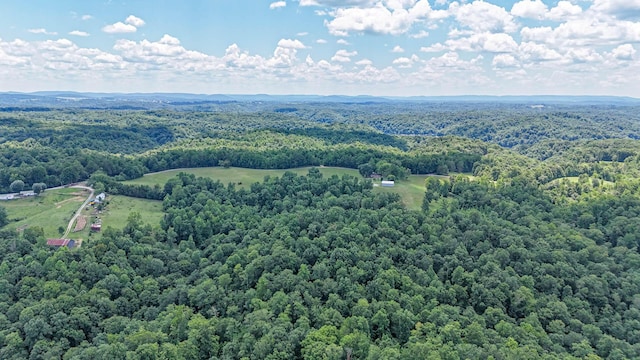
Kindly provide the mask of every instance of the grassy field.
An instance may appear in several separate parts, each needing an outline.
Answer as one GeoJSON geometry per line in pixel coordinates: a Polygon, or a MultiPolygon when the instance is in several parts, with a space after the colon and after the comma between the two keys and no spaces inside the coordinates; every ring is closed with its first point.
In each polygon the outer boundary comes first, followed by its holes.
{"type": "MultiPolygon", "coordinates": [[[[398,193],[401,197],[403,202],[408,209],[417,210],[421,209],[425,191],[425,178],[432,175],[412,175],[406,180],[400,181],[396,181],[394,187],[384,187],[378,186],[374,187],[374,192],[381,192],[390,191],[398,193]]],[[[375,185],[379,185],[379,182],[374,182],[375,185]]],[[[447,176],[442,178],[448,178],[447,176]]]]}
{"type": "Polygon", "coordinates": [[[118,195],[108,197],[109,203],[106,210],[102,215],[103,227],[111,226],[115,228],[122,228],[126,223],[130,213],[135,212],[139,213],[143,222],[153,225],[157,225],[163,216],[162,207],[162,201],[141,199],[118,195]]]}
{"type": "MultiPolygon", "coordinates": [[[[152,186],[156,184],[162,185],[181,172],[189,173],[203,177],[209,177],[213,179],[217,179],[226,184],[232,182],[237,184],[242,187],[246,187],[255,182],[259,182],[263,180],[265,176],[281,176],[284,172],[289,171],[293,172],[299,175],[307,175],[309,167],[291,169],[271,170],[236,168],[208,167],[210,168],[193,168],[174,170],[156,173],[147,174],[141,178],[128,181],[125,183],[136,184],[142,184],[152,186]]],[[[424,182],[427,175],[411,175],[408,180],[400,181],[396,181],[395,187],[389,188],[377,186],[374,189],[375,192],[382,192],[389,191],[396,192],[401,195],[403,202],[408,208],[416,210],[421,208],[425,190],[424,182]]],[[[357,170],[344,168],[326,167],[320,167],[318,168],[325,177],[333,175],[340,175],[347,174],[355,176],[360,176],[357,170]]]]}
{"type": "MultiPolygon", "coordinates": [[[[257,182],[261,182],[265,176],[282,176],[286,171],[290,171],[300,175],[306,175],[310,167],[297,168],[293,169],[253,169],[230,167],[232,168],[214,167],[209,167],[205,168],[191,168],[171,170],[162,172],[147,174],[141,178],[125,181],[125,183],[136,184],[142,184],[152,186],[156,184],[163,185],[170,179],[174,177],[181,172],[193,174],[199,177],[207,177],[220,180],[224,184],[232,182],[242,187],[247,187],[251,184],[257,182]]],[[[325,177],[333,175],[349,174],[355,176],[359,176],[358,171],[353,169],[328,167],[318,167],[325,177]]]]}
{"type": "Polygon", "coordinates": [[[43,228],[45,236],[53,238],[61,236],[57,229],[61,226],[65,228],[75,212],[89,194],[87,191],[81,189],[67,188],[65,189],[53,190],[43,193],[36,197],[6,201],[1,202],[0,205],[6,208],[10,222],[8,226],[14,228],[33,226],[39,226],[43,228]]]}
{"type": "MultiPolygon", "coordinates": [[[[46,238],[56,238],[60,236],[58,229],[61,225],[65,229],[72,216],[88,195],[87,191],[71,188],[45,192],[37,197],[0,202],[0,206],[6,207],[10,221],[8,227],[15,228],[34,226],[42,226],[46,238]]],[[[121,228],[126,224],[129,214],[133,212],[139,212],[143,221],[152,225],[157,225],[163,215],[161,201],[132,198],[124,196],[108,196],[109,204],[104,212],[98,214],[94,213],[94,209],[90,207],[85,208],[81,214],[87,218],[87,225],[83,230],[69,233],[69,238],[76,239],[86,239],[90,237],[90,226],[98,216],[102,220],[103,228],[110,226],[116,228],[121,228]]]]}
{"type": "Polygon", "coordinates": [[[87,225],[85,229],[81,231],[71,233],[69,237],[75,239],[86,239],[95,236],[90,229],[91,224],[99,220],[101,221],[103,230],[109,227],[120,229],[126,225],[129,215],[134,212],[139,213],[143,222],[153,225],[158,225],[163,215],[161,201],[142,199],[118,195],[109,195],[107,198],[107,205],[103,211],[98,213],[94,208],[90,207],[85,208],[81,214],[87,218],[87,225]]]}
{"type": "MultiPolygon", "coordinates": [[[[567,181],[571,183],[577,183],[580,181],[580,177],[562,177],[553,180],[549,182],[550,184],[559,183],[563,181],[567,181]]],[[[608,187],[612,187],[615,185],[614,182],[603,180],[599,180],[601,185],[601,186],[608,187]]],[[[591,183],[593,180],[593,178],[588,178],[586,182],[591,183]]]]}

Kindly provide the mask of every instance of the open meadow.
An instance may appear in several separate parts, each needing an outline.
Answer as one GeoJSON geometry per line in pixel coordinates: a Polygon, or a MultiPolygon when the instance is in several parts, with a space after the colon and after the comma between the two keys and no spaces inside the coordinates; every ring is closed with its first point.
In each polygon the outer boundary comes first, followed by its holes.
{"type": "Polygon", "coordinates": [[[131,213],[138,213],[143,223],[149,224],[153,226],[158,224],[163,215],[161,201],[136,198],[119,195],[108,195],[105,201],[106,205],[102,211],[98,211],[94,208],[89,206],[83,210],[82,214],[87,219],[87,223],[83,230],[71,233],[70,238],[86,239],[96,235],[91,230],[91,224],[96,223],[101,223],[101,232],[110,227],[117,229],[122,229],[126,224],[131,213]]]}
{"type": "MultiPolygon", "coordinates": [[[[68,188],[44,192],[38,196],[1,202],[0,206],[6,207],[10,222],[7,227],[22,229],[31,226],[39,226],[43,228],[45,237],[50,238],[60,237],[59,227],[65,228],[73,215],[89,194],[86,190],[68,188]]],[[[153,200],[141,199],[118,195],[114,195],[107,198],[108,204],[102,212],[98,213],[93,207],[89,206],[82,210],[81,215],[72,228],[80,231],[73,231],[69,234],[69,238],[76,239],[86,239],[90,237],[90,225],[100,218],[104,229],[108,227],[121,228],[125,225],[130,214],[135,211],[140,214],[143,222],[153,225],[157,225],[162,217],[162,202],[153,200]],[[83,227],[82,222],[86,222],[83,227]]]]}
{"type": "Polygon", "coordinates": [[[65,228],[77,209],[81,205],[88,195],[88,191],[74,188],[66,188],[47,191],[37,196],[6,201],[3,201],[0,205],[6,208],[10,222],[7,226],[13,227],[18,229],[33,226],[39,226],[43,228],[45,237],[55,238],[61,235],[58,230],[59,226],[65,228]]]}
{"type": "MultiPolygon", "coordinates": [[[[199,177],[207,177],[218,180],[225,184],[230,183],[234,183],[239,187],[248,187],[253,183],[263,181],[265,176],[281,176],[288,171],[293,172],[299,175],[306,175],[311,167],[305,167],[290,169],[252,169],[233,167],[228,168],[218,167],[206,167],[204,168],[190,168],[178,169],[147,174],[140,178],[127,181],[124,183],[131,184],[139,184],[152,186],[157,184],[162,186],[170,179],[174,177],[181,172],[192,174],[199,177]]],[[[426,177],[431,175],[412,175],[406,180],[396,181],[394,187],[381,187],[379,181],[374,182],[374,192],[381,192],[390,191],[398,193],[402,198],[403,203],[410,209],[417,210],[421,208],[425,190],[424,184],[426,177]]],[[[318,167],[323,176],[328,177],[335,175],[341,176],[345,174],[360,177],[359,171],[353,169],[334,167],[318,167]]]]}

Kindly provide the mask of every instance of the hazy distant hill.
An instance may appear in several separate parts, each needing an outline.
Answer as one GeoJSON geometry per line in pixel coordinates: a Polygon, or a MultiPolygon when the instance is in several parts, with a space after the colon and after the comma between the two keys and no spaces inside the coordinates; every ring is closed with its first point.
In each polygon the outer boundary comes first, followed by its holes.
{"type": "Polygon", "coordinates": [[[22,93],[12,92],[0,93],[0,106],[4,111],[25,108],[59,108],[64,107],[98,109],[150,109],[180,107],[203,110],[216,110],[206,108],[210,105],[236,103],[329,103],[364,104],[400,103],[404,102],[419,103],[492,103],[541,105],[550,104],[617,105],[640,105],[640,99],[627,97],[603,96],[430,96],[396,97],[356,96],[334,95],[327,96],[317,95],[277,95],[257,94],[253,95],[215,94],[161,93],[102,93],[62,91],[40,91],[31,93],[22,93]]]}

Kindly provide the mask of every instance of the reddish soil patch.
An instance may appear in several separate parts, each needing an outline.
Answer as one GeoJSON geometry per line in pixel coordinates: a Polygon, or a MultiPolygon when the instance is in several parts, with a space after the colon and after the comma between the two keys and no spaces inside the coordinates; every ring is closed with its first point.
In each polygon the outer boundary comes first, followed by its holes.
{"type": "Polygon", "coordinates": [[[75,233],[84,229],[87,223],[87,220],[85,216],[79,216],[76,223],[74,230],[75,233]]]}

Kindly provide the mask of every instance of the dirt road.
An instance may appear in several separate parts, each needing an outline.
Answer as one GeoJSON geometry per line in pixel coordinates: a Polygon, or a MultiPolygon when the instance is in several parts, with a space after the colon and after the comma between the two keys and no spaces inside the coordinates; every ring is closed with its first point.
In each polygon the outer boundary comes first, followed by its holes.
{"type": "Polygon", "coordinates": [[[87,198],[79,208],[74,215],[68,224],[68,225],[65,232],[61,238],[66,239],[71,231],[73,227],[74,223],[79,215],[80,215],[82,211],[87,205],[93,197],[94,193],[94,190],[90,187],[88,187],[80,185],[75,185],[70,187],[75,188],[77,188],[87,190],[91,191],[90,192],[89,196],[87,198]]]}

